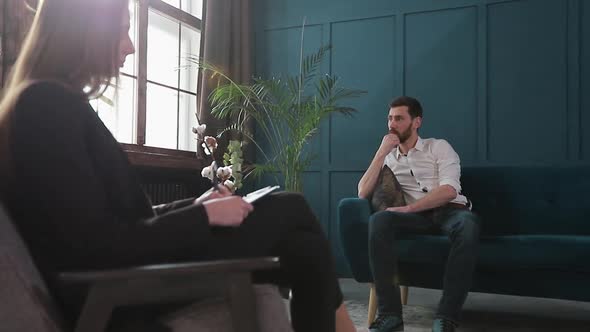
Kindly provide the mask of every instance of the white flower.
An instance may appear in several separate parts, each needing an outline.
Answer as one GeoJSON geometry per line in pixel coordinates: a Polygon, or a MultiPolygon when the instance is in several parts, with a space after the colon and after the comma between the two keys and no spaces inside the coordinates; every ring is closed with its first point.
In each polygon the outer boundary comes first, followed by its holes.
{"type": "Polygon", "coordinates": [[[217,162],[213,161],[210,166],[207,166],[202,169],[201,173],[202,177],[204,177],[210,179],[212,182],[213,180],[214,173],[213,171],[216,167],[216,163],[217,162]]]}
{"type": "Polygon", "coordinates": [[[226,180],[223,184],[231,191],[233,192],[234,190],[234,186],[235,188],[234,182],[230,180],[226,180]]]}
{"type": "Polygon", "coordinates": [[[209,178],[211,180],[213,180],[213,175],[212,168],[211,166],[207,166],[203,168],[201,172],[202,177],[209,178]]]}
{"type": "Polygon", "coordinates": [[[232,171],[231,166],[227,166],[225,167],[221,167],[217,169],[217,176],[221,179],[226,179],[232,176],[232,171]]]}
{"type": "Polygon", "coordinates": [[[200,125],[192,128],[193,133],[195,133],[199,135],[200,136],[204,135],[204,134],[206,130],[206,124],[202,124],[200,125]]]}
{"type": "Polygon", "coordinates": [[[209,136],[205,136],[204,139],[204,141],[212,151],[217,148],[218,144],[216,138],[214,137],[209,136]]]}
{"type": "Polygon", "coordinates": [[[204,143],[203,141],[202,146],[205,151],[206,155],[211,155],[209,154],[214,153],[218,145],[217,141],[215,137],[207,136],[204,137],[204,143]]]}

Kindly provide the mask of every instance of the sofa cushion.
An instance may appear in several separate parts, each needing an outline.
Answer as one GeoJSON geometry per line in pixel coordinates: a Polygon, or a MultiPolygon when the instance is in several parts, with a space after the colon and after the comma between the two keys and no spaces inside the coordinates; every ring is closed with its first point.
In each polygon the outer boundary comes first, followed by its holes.
{"type": "MultiPolygon", "coordinates": [[[[554,269],[572,271],[590,272],[590,237],[584,236],[536,235],[529,235],[513,236],[503,236],[483,238],[480,243],[477,266],[507,269],[554,269]]],[[[405,262],[433,264],[445,264],[451,242],[444,236],[416,235],[403,237],[398,246],[400,261],[405,262]]]]}
{"type": "Polygon", "coordinates": [[[528,234],[577,235],[590,235],[590,223],[587,218],[590,214],[590,195],[586,192],[590,186],[590,166],[586,165],[579,166],[511,167],[488,166],[482,167],[463,167],[461,181],[464,194],[472,200],[474,212],[478,213],[482,218],[482,235],[511,235],[528,234]]]}

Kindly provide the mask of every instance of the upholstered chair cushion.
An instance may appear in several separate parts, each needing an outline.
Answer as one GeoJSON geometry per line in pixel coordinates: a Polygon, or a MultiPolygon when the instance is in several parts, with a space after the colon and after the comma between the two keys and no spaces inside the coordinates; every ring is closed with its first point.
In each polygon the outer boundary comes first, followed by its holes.
{"type": "Polygon", "coordinates": [[[1,331],[22,331],[53,332],[62,331],[60,327],[60,319],[57,314],[56,307],[30,256],[26,247],[14,226],[0,204],[0,321],[1,331]]]}
{"type": "MultiPolygon", "coordinates": [[[[209,332],[233,332],[228,302],[222,298],[215,298],[197,302],[180,310],[160,319],[175,332],[190,332],[194,331],[209,332]]],[[[254,288],[256,299],[257,311],[259,328],[261,332],[293,332],[287,313],[287,307],[278,290],[277,286],[271,285],[255,285],[254,288]]]]}

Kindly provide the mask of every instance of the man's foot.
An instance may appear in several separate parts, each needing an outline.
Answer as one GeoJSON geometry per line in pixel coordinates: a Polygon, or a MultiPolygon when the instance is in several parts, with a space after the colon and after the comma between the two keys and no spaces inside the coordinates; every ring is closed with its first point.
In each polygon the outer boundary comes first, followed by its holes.
{"type": "Polygon", "coordinates": [[[441,318],[437,318],[433,321],[432,332],[455,332],[456,328],[456,325],[452,321],[441,318]]]}
{"type": "Polygon", "coordinates": [[[404,330],[403,321],[402,319],[394,315],[378,315],[377,319],[371,324],[369,328],[369,332],[396,332],[404,330]]]}

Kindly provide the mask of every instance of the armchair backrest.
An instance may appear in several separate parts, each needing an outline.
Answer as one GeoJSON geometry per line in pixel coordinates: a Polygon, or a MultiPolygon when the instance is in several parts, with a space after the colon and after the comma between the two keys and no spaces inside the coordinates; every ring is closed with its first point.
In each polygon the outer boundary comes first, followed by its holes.
{"type": "Polygon", "coordinates": [[[28,331],[49,332],[59,332],[63,331],[60,327],[60,319],[57,314],[57,309],[47,288],[34,264],[27,248],[0,202],[0,327],[0,332],[28,331]]]}

